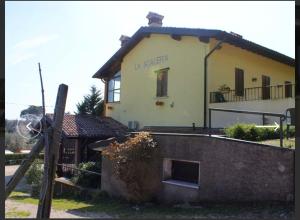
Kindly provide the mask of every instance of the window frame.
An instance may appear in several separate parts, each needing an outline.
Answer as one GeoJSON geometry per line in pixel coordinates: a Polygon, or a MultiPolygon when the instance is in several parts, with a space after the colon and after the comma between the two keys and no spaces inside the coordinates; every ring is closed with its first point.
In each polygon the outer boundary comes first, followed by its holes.
{"type": "Polygon", "coordinates": [[[120,102],[121,80],[121,72],[120,70],[116,72],[113,77],[108,80],[107,83],[107,94],[106,101],[107,99],[106,103],[116,103],[120,102]],[[120,85],[118,89],[115,89],[115,82],[118,77],[120,80],[120,85]],[[119,91],[119,100],[117,101],[115,101],[115,92],[118,91],[119,91]],[[113,89],[110,89],[110,82],[113,81],[113,89]],[[110,93],[112,93],[112,101],[109,101],[110,93]]]}
{"type": "Polygon", "coordinates": [[[168,97],[168,73],[170,68],[168,67],[166,68],[160,69],[155,71],[156,75],[156,97],[159,98],[168,97]],[[162,74],[161,79],[159,79],[160,74],[162,74]]]}

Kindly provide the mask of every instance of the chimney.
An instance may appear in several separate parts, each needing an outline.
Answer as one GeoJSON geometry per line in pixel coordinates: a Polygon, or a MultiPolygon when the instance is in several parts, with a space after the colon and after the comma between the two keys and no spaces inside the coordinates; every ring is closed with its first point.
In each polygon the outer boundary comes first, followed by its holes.
{"type": "Polygon", "coordinates": [[[243,38],[243,36],[231,31],[230,34],[234,36],[239,38],[243,38]]]}
{"type": "Polygon", "coordinates": [[[121,41],[121,47],[123,47],[131,38],[125,35],[120,35],[122,36],[118,39],[121,41]]]}
{"type": "Polygon", "coordinates": [[[164,17],[164,16],[158,14],[153,12],[149,12],[147,16],[145,17],[148,18],[149,22],[148,20],[148,25],[151,27],[161,27],[162,25],[162,21],[164,17]]]}

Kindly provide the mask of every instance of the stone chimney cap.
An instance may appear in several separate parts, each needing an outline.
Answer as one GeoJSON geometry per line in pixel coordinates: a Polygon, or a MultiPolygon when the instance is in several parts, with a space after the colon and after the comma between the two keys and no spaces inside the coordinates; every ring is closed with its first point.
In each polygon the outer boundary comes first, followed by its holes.
{"type": "Polygon", "coordinates": [[[124,46],[131,38],[130,37],[125,35],[120,35],[122,36],[118,39],[121,41],[121,46],[124,46]]]}
{"type": "Polygon", "coordinates": [[[147,16],[145,17],[149,19],[155,18],[161,20],[165,17],[161,15],[153,12],[149,12],[147,16]]]}
{"type": "Polygon", "coordinates": [[[148,20],[148,25],[154,27],[161,27],[162,25],[162,21],[164,17],[164,16],[158,14],[153,12],[149,12],[147,16],[145,17],[148,18],[149,22],[148,20]]]}
{"type": "Polygon", "coordinates": [[[130,39],[130,37],[125,35],[121,35],[122,36],[118,39],[121,41],[128,40],[130,39]]]}

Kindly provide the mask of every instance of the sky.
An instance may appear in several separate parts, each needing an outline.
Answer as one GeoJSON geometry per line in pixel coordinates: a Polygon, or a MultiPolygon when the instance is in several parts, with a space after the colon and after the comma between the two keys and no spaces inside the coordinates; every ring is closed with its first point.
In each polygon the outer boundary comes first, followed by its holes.
{"type": "Polygon", "coordinates": [[[63,83],[69,86],[66,108],[66,112],[74,113],[77,103],[81,101],[84,95],[88,94],[90,87],[94,85],[103,92],[104,86],[100,79],[93,79],[92,75],[121,47],[119,39],[122,34],[131,36],[142,26],[149,25],[146,16],[150,10],[164,16],[163,26],[214,29],[224,30],[228,32],[232,31],[241,35],[246,39],[294,58],[295,54],[295,1],[288,2],[284,1],[264,2],[260,1],[250,2],[189,2],[185,1],[167,2],[160,1],[128,2],[87,2],[83,1],[77,2],[52,1],[30,2],[18,1],[14,2],[5,2],[5,118],[10,119],[15,119],[19,117],[21,110],[25,109],[30,105],[41,105],[42,101],[38,67],[40,61],[42,71],[45,93],[46,112],[53,112],[59,84],[63,83]]]}

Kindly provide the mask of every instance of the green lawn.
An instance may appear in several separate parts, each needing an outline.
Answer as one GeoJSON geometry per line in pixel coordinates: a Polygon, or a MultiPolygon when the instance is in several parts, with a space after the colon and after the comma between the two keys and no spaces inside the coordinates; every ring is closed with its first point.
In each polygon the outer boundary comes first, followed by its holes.
{"type": "MultiPolygon", "coordinates": [[[[54,198],[52,203],[54,209],[65,210],[75,210],[85,212],[103,212],[114,217],[129,218],[185,218],[191,218],[220,217],[220,218],[224,217],[228,218],[233,217],[242,217],[246,214],[255,217],[260,217],[267,214],[270,218],[274,217],[278,217],[283,214],[285,216],[293,216],[293,206],[285,204],[271,204],[273,205],[263,203],[259,204],[238,204],[240,203],[232,204],[227,203],[225,204],[207,203],[198,204],[198,206],[187,206],[186,208],[154,204],[152,203],[138,205],[132,204],[123,200],[115,199],[110,198],[104,195],[100,194],[95,200],[86,200],[75,198],[66,197],[54,198]]],[[[21,192],[13,192],[10,197],[10,199],[23,203],[38,204],[38,199],[29,197],[29,195],[21,192]]]]}
{"type": "MultiPolygon", "coordinates": [[[[288,148],[296,149],[295,148],[295,138],[288,139],[284,138],[283,141],[283,147],[288,148]]],[[[267,140],[259,142],[260,143],[270,145],[276,146],[280,147],[280,139],[276,139],[272,140],[267,140]]]]}
{"type": "Polygon", "coordinates": [[[30,212],[26,211],[17,211],[15,207],[14,209],[13,209],[10,211],[5,213],[5,218],[25,218],[29,216],[30,216],[30,212]]]}
{"type": "MultiPolygon", "coordinates": [[[[93,205],[84,202],[70,198],[63,198],[57,199],[59,198],[54,198],[52,201],[52,205],[54,209],[61,210],[66,210],[79,209],[86,208],[93,205]]],[[[37,198],[33,198],[31,197],[26,193],[18,191],[13,191],[15,192],[12,192],[9,198],[13,200],[25,203],[31,204],[38,205],[39,201],[39,199],[37,198]]]]}

